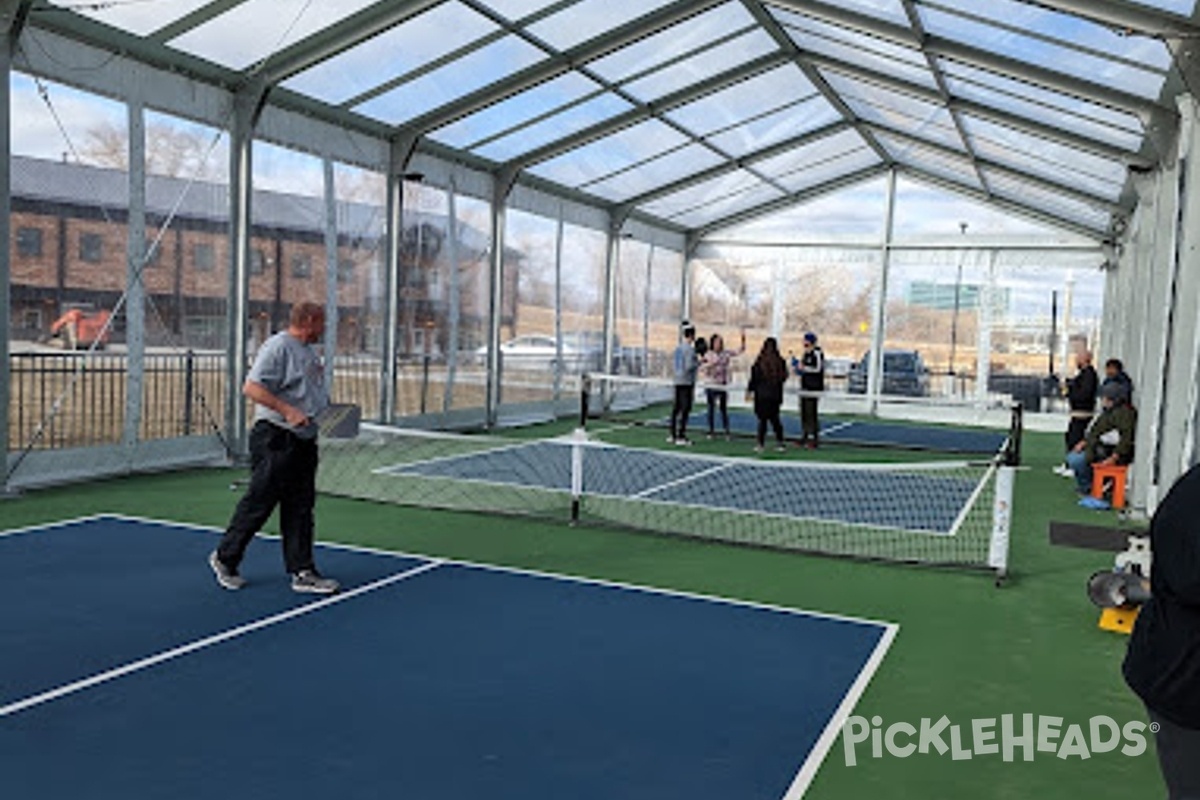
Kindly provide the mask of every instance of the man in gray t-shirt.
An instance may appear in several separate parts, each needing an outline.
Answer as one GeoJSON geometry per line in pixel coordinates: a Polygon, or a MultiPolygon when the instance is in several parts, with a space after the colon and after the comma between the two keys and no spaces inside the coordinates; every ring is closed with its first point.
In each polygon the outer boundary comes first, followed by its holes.
{"type": "Polygon", "coordinates": [[[293,307],[288,329],[271,337],[258,352],[243,388],[244,394],[256,404],[255,423],[250,433],[251,479],[245,495],[240,500],[218,548],[210,554],[209,563],[221,587],[239,590],[246,582],[237,572],[247,546],[278,504],[284,557],[294,591],[327,594],[338,591],[338,582],[320,575],[315,568],[313,551],[314,533],[315,478],[318,462],[316,417],[330,404],[322,363],[310,346],[323,338],[325,323],[324,308],[312,303],[300,303],[293,307]]]}

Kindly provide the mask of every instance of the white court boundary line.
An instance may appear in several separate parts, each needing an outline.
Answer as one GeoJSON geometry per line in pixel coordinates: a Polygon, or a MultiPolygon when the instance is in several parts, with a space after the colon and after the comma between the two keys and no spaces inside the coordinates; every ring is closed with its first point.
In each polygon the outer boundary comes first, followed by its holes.
{"type": "MultiPolygon", "coordinates": [[[[312,613],[417,576],[443,566],[441,560],[429,560],[425,564],[333,596],[260,619],[126,664],[86,678],[75,681],[7,705],[0,707],[0,719],[122,677],[277,624],[312,613]]],[[[98,515],[90,519],[112,518],[107,515],[98,515]]]]}
{"type": "Polygon", "coordinates": [[[734,465],[728,464],[713,466],[715,467],[696,473],[690,474],[680,478],[655,486],[648,488],[630,496],[631,499],[648,499],[650,495],[687,483],[712,475],[732,467],[734,465]]]}
{"type": "MultiPolygon", "coordinates": [[[[556,581],[788,615],[882,628],[880,639],[818,739],[810,750],[782,800],[801,800],[833,746],[844,725],[879,669],[900,629],[899,623],[808,610],[734,598],[523,568],[332,542],[317,542],[318,547],[393,558],[426,560],[421,566],[342,594],[276,616],[290,618],[446,566],[556,581]]],[[[100,513],[44,525],[22,528],[22,532],[63,527],[70,524],[106,520],[125,521],[207,533],[218,533],[222,530],[213,526],[117,513],[100,513]]],[[[202,648],[200,641],[111,672],[55,690],[55,695],[39,701],[46,702],[69,693],[63,690],[79,691],[123,675],[202,648]]],[[[245,633],[274,623],[267,618],[242,627],[245,633]]],[[[234,630],[213,637],[212,645],[241,634],[234,630]]],[[[0,718],[23,709],[10,710],[7,706],[0,709],[0,718]]],[[[265,538],[278,538],[277,534],[260,534],[265,538]]]]}

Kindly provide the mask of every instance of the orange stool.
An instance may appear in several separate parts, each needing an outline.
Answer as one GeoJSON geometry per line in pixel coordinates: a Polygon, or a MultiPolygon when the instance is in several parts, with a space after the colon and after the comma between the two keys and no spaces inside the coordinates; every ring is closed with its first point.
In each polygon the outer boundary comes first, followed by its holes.
{"type": "Polygon", "coordinates": [[[1092,497],[1103,498],[1105,482],[1112,479],[1112,508],[1124,508],[1128,467],[1124,465],[1093,465],[1092,497]]]}

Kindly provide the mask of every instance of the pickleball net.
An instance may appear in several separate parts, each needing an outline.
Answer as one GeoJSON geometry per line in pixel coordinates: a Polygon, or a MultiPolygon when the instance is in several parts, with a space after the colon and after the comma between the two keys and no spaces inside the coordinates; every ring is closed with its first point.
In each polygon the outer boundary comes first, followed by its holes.
{"type": "Polygon", "coordinates": [[[993,460],[873,465],[818,464],[785,460],[738,458],[620,446],[588,439],[581,430],[562,438],[531,440],[485,435],[462,435],[364,425],[356,438],[323,441],[318,490],[327,494],[409,506],[510,515],[600,525],[764,547],[888,561],[984,568],[1006,572],[1013,469],[993,460]]]}

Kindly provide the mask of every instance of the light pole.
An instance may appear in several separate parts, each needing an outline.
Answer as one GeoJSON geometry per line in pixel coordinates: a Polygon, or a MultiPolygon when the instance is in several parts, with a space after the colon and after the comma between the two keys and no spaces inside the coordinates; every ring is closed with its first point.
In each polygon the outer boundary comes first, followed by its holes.
{"type": "MultiPolygon", "coordinates": [[[[952,381],[956,373],[955,368],[955,363],[957,340],[958,320],[960,309],[960,297],[963,269],[965,258],[965,250],[960,253],[957,268],[957,273],[954,296],[954,304],[951,334],[951,346],[949,362],[949,371],[952,381]]],[[[968,222],[959,222],[960,231],[964,238],[968,227],[968,222]]]]}

